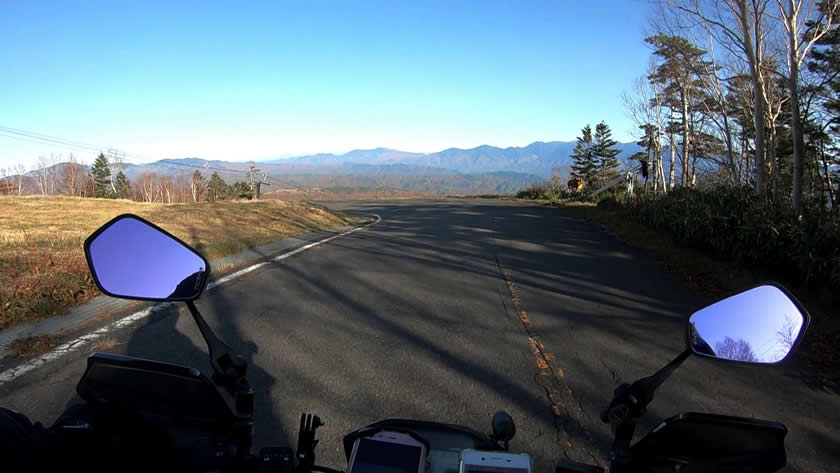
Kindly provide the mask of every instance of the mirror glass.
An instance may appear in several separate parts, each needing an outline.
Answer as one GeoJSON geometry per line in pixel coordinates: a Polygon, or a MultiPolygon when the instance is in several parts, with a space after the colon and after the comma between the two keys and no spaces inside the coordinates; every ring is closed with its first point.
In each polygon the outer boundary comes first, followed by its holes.
{"type": "Polygon", "coordinates": [[[689,343],[696,354],[727,360],[758,363],[774,363],[782,360],[790,353],[801,335],[805,320],[805,316],[785,292],[774,286],[767,285],[754,288],[722,300],[696,312],[689,318],[689,343]]]}
{"type": "Polygon", "coordinates": [[[127,216],[114,222],[92,240],[87,249],[92,272],[104,290],[115,297],[182,301],[195,299],[200,294],[206,275],[206,263],[197,252],[142,221],[127,216]]]}

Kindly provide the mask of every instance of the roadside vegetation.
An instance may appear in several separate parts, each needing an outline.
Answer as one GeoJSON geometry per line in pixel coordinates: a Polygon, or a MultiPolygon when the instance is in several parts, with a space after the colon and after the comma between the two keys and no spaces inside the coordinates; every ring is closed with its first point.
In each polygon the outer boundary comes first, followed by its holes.
{"type": "Polygon", "coordinates": [[[122,213],[134,213],[155,223],[199,250],[209,259],[223,257],[274,241],[310,231],[347,225],[354,222],[354,218],[308,204],[279,201],[223,201],[195,204],[144,204],[125,200],[70,197],[0,196],[0,329],[24,321],[60,314],[71,306],[84,302],[98,294],[87,268],[82,245],[85,238],[105,222],[122,213]]]}

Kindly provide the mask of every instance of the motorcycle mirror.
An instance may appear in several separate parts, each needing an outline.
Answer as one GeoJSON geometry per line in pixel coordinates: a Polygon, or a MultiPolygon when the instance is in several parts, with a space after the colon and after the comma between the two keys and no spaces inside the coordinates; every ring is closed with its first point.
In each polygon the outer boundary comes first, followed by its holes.
{"type": "Polygon", "coordinates": [[[785,360],[798,344],[809,322],[808,314],[801,304],[780,285],[773,283],[766,283],[721,300],[694,313],[689,319],[687,339],[689,348],[695,355],[722,360],[754,364],[775,364],[785,360]]]}
{"type": "Polygon", "coordinates": [[[190,301],[199,297],[207,282],[210,271],[210,264],[201,254],[177,238],[151,223],[135,215],[123,214],[105,224],[85,240],[84,247],[87,262],[94,280],[98,287],[103,293],[117,298],[159,301],[190,301]]]}

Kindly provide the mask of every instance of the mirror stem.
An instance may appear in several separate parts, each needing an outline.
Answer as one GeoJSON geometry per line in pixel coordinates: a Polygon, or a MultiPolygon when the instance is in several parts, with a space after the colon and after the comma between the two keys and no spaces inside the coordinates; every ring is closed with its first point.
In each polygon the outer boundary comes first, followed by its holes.
{"type": "Polygon", "coordinates": [[[649,380],[650,384],[646,387],[650,389],[649,394],[651,401],[655,392],[692,353],[691,349],[688,348],[681,353],[666,365],[654,374],[643,380],[649,380]]]}
{"type": "Polygon", "coordinates": [[[211,364],[213,368],[216,381],[223,385],[232,387],[237,380],[244,377],[247,369],[247,364],[244,359],[234,354],[231,348],[218,338],[204,319],[192,301],[185,302],[207,345],[211,364]]]}
{"type": "Polygon", "coordinates": [[[627,421],[641,417],[649,403],[653,400],[655,392],[692,353],[691,349],[686,349],[666,365],[655,373],[649,376],[635,381],[632,385],[625,383],[616,388],[613,400],[601,414],[602,422],[619,425],[627,421]]]}

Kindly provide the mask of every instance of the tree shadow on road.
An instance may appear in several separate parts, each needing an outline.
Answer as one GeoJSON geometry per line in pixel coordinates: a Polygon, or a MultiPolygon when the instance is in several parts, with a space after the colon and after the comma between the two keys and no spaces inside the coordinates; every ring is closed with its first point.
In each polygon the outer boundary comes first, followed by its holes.
{"type": "MultiPolygon", "coordinates": [[[[235,318],[241,316],[227,299],[222,291],[207,291],[196,304],[215,333],[239,355],[248,361],[248,378],[255,391],[254,415],[255,429],[254,445],[256,450],[263,446],[291,446],[288,430],[275,415],[270,399],[267,395],[276,380],[253,359],[259,351],[257,345],[243,337],[237,328],[235,318]]],[[[205,343],[185,306],[158,312],[150,317],[143,326],[135,330],[126,348],[126,355],[193,367],[208,376],[212,374],[205,343]]]]}

